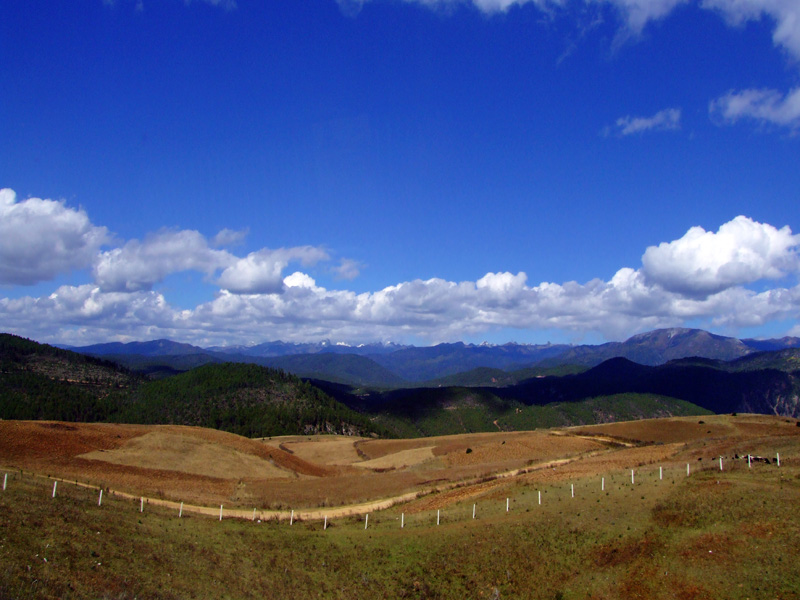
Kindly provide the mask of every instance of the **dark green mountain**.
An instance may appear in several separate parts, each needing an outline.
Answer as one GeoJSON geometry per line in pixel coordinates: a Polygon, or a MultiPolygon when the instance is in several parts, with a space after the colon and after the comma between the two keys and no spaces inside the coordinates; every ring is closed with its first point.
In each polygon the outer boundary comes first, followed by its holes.
{"type": "Polygon", "coordinates": [[[796,417],[800,416],[800,380],[796,375],[775,369],[745,370],[727,370],[718,366],[723,363],[688,360],[680,360],[653,367],[634,363],[624,358],[615,358],[583,373],[569,376],[531,379],[514,386],[496,389],[495,393],[505,399],[518,401],[530,405],[542,405],[554,402],[576,401],[591,397],[627,393],[654,394],[687,401],[717,413],[742,412],[782,415],[796,417]]]}
{"type": "Polygon", "coordinates": [[[250,437],[262,437],[276,435],[334,433],[350,435],[366,435],[377,431],[369,419],[335,400],[312,385],[284,372],[250,364],[224,363],[217,365],[205,365],[170,378],[146,383],[133,393],[127,406],[118,416],[118,421],[151,424],[181,424],[215,428],[250,437]]]}
{"type": "Polygon", "coordinates": [[[520,400],[499,396],[487,388],[467,388],[451,387],[392,391],[366,401],[375,420],[399,437],[411,437],[497,431],[515,431],[551,427],[593,424],[613,421],[672,416],[703,415],[712,412],[688,402],[658,395],[630,393],[586,398],[578,400],[550,403],[542,406],[526,404],[520,400]]]}
{"type": "Polygon", "coordinates": [[[144,383],[143,378],[111,362],[42,344],[9,334],[0,334],[0,419],[43,419],[81,421],[96,421],[109,420],[132,389],[144,383]]]}
{"type": "MultiPolygon", "coordinates": [[[[678,359],[656,366],[639,364],[624,358],[613,358],[587,370],[570,366],[572,373],[556,377],[538,368],[512,372],[483,368],[441,379],[435,386],[387,390],[364,390],[372,382],[399,379],[365,357],[325,353],[287,357],[293,368],[330,379],[330,372],[341,370],[348,374],[339,383],[328,381],[305,382],[282,371],[246,363],[208,364],[152,382],[112,363],[7,335],[0,336],[0,417],[204,425],[252,436],[318,432],[375,433],[411,436],[515,429],[678,414],[749,412],[800,417],[800,375],[797,369],[800,349],[750,354],[732,361],[695,357],[678,359]]],[[[183,355],[182,361],[202,360],[203,354],[183,355]]],[[[445,351],[445,362],[453,357],[445,351]]]]}
{"type": "Polygon", "coordinates": [[[100,421],[157,424],[201,425],[250,436],[335,432],[361,435],[380,432],[367,418],[328,396],[312,385],[284,372],[250,364],[210,364],[158,381],[150,381],[111,362],[38,343],[8,334],[0,334],[0,419],[40,419],[89,422],[100,421]]]}

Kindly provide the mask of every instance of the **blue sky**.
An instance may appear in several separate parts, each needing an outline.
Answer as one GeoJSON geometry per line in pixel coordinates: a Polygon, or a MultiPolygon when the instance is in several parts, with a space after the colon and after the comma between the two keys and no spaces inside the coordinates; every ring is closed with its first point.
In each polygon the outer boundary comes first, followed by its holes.
{"type": "Polygon", "coordinates": [[[5,0],[0,5],[0,229],[0,329],[44,341],[76,344],[167,337],[200,345],[254,343],[268,340],[437,343],[441,341],[602,342],[658,327],[694,326],[741,337],[800,335],[800,134],[800,5],[793,0],[391,0],[184,1],[180,0],[5,0]]]}

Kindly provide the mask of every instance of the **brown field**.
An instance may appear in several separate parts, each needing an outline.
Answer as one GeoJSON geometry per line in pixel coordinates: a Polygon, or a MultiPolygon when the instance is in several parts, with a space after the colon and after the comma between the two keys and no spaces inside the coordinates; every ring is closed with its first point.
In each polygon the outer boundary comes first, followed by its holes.
{"type": "Polygon", "coordinates": [[[793,419],[759,415],[719,415],[707,417],[673,418],[536,431],[483,433],[408,440],[388,440],[326,436],[297,436],[252,440],[219,431],[188,427],[0,421],[0,466],[100,487],[151,500],[239,510],[248,515],[255,507],[263,517],[285,516],[287,509],[296,509],[311,519],[336,506],[340,514],[364,512],[408,500],[410,512],[439,508],[483,494],[502,496],[504,487],[513,484],[530,485],[627,470],[657,464],[669,469],[710,467],[716,457],[764,453],[760,449],[779,448],[784,461],[800,461],[800,428],[793,419]]]}

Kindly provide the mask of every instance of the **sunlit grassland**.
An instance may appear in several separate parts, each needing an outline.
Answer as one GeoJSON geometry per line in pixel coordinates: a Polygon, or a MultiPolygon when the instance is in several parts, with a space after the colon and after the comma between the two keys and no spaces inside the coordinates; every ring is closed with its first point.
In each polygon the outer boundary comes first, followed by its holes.
{"type": "Polygon", "coordinates": [[[637,468],[633,485],[628,471],[620,470],[541,486],[532,480],[510,482],[441,506],[437,525],[437,509],[423,510],[413,503],[370,515],[367,530],[364,516],[331,521],[325,531],[322,522],[257,522],[195,517],[152,506],[106,496],[98,507],[98,491],[61,482],[54,500],[50,480],[10,472],[7,491],[0,492],[0,598],[658,598],[800,598],[800,576],[797,567],[800,544],[800,464],[793,458],[780,466],[728,462],[721,473],[715,464],[686,476],[685,467],[670,466],[659,480],[658,464],[637,468]]]}

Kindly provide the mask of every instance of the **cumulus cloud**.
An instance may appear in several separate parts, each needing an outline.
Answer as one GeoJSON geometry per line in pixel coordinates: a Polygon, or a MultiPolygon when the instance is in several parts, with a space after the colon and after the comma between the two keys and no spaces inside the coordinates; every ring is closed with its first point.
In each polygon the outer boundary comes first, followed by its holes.
{"type": "Polygon", "coordinates": [[[750,89],[738,91],[731,91],[710,103],[709,112],[713,120],[730,125],[742,119],[748,119],[764,124],[785,127],[795,131],[800,130],[800,86],[784,95],[775,90],[767,89],[750,89]]]}
{"type": "Polygon", "coordinates": [[[692,227],[681,239],[648,248],[642,257],[643,273],[648,280],[661,286],[665,289],[690,296],[707,296],[731,287],[748,284],[763,279],[778,279],[798,270],[800,263],[797,250],[800,243],[800,235],[793,235],[788,226],[778,229],[770,225],[756,222],[744,216],[740,216],[720,227],[717,233],[705,231],[702,227],[692,227]]]}
{"type": "Polygon", "coordinates": [[[3,188],[0,192],[0,284],[29,285],[52,279],[60,274],[89,266],[100,248],[111,240],[107,228],[93,225],[84,210],[67,207],[64,201],[34,198],[18,201],[15,191],[3,188]]]}
{"type": "Polygon", "coordinates": [[[614,130],[618,135],[625,136],[653,131],[667,131],[680,129],[681,111],[679,108],[669,108],[660,111],[650,117],[639,117],[625,116],[617,119],[614,130]]]}
{"type": "Polygon", "coordinates": [[[246,257],[237,260],[223,271],[217,281],[218,285],[233,293],[246,294],[267,294],[279,292],[283,289],[284,284],[282,274],[290,262],[298,262],[305,266],[312,266],[321,261],[330,259],[328,253],[320,248],[308,246],[289,248],[283,248],[275,250],[265,249],[251,253],[246,257]]]}
{"type": "Polygon", "coordinates": [[[130,292],[148,290],[155,284],[163,280],[168,274],[189,270],[199,271],[210,275],[219,269],[233,264],[237,259],[227,251],[211,249],[204,235],[192,230],[163,230],[148,236],[143,241],[131,240],[122,247],[103,252],[96,260],[93,271],[95,280],[104,291],[125,291],[130,292]]]}
{"type": "MultiPolygon", "coordinates": [[[[88,262],[93,251],[95,283],[78,286],[62,286],[47,297],[0,298],[0,328],[45,341],[84,343],[112,339],[152,339],[163,336],[204,345],[283,339],[305,341],[327,338],[353,342],[393,339],[426,339],[432,342],[457,339],[498,329],[557,330],[579,334],[594,332],[616,340],[641,330],[700,322],[727,328],[758,326],[771,321],[800,318],[800,286],[785,283],[800,272],[800,238],[787,226],[779,228],[740,215],[713,232],[693,226],[681,238],[646,248],[639,268],[621,267],[610,280],[530,283],[525,272],[489,272],[476,280],[458,282],[440,278],[410,280],[367,293],[327,289],[302,269],[284,274],[291,263],[307,268],[332,259],[327,250],[313,246],[255,250],[242,258],[215,248],[196,230],[164,230],[101,253],[96,247],[109,238],[105,229],[92,226],[85,214],[57,202],[37,200],[28,205],[27,218],[43,232],[65,232],[82,241],[74,246],[86,254],[79,260],[66,258],[67,252],[58,251],[63,269],[88,262]],[[169,275],[188,269],[207,274],[206,281],[221,287],[214,299],[188,309],[178,309],[152,287],[169,275]],[[756,292],[747,287],[759,282],[769,290],[756,292]],[[780,279],[788,287],[766,284],[780,279]]],[[[22,204],[7,190],[0,195],[0,210],[8,214],[22,204]]],[[[347,258],[329,271],[358,269],[347,258]]],[[[6,234],[0,240],[4,261],[9,254],[6,234]]],[[[37,266],[35,273],[56,272],[57,268],[37,266]]],[[[41,234],[21,241],[36,244],[41,234]]],[[[235,237],[224,231],[213,239],[235,237]]]]}

